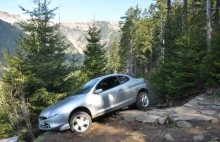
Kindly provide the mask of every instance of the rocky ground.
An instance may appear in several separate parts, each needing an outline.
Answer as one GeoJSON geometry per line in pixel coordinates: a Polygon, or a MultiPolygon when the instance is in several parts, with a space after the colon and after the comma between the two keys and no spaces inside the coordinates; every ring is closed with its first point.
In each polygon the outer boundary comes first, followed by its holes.
{"type": "Polygon", "coordinates": [[[165,141],[188,142],[200,141],[209,142],[220,142],[220,97],[218,98],[204,95],[200,95],[181,106],[177,107],[158,109],[152,107],[145,111],[135,110],[131,110],[127,109],[103,116],[95,120],[92,127],[90,131],[85,134],[78,136],[74,134],[70,131],[59,132],[55,131],[45,133],[38,138],[37,141],[54,142],[60,141],[64,142],[75,141],[73,142],[82,141],[87,141],[92,142],[101,141],[136,142],[161,142],[165,141]]]}

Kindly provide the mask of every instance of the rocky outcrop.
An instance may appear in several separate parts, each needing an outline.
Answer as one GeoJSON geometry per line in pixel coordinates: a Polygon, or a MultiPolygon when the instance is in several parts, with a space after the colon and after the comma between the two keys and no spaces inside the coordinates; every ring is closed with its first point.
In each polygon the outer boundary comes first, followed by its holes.
{"type": "Polygon", "coordinates": [[[206,99],[202,98],[201,100],[201,96],[198,96],[187,103],[179,107],[168,108],[164,109],[152,109],[148,111],[134,110],[130,110],[120,111],[119,114],[124,120],[131,121],[138,121],[146,123],[157,124],[162,124],[160,125],[167,123],[168,121],[172,121],[174,123],[179,127],[184,128],[188,128],[192,127],[194,122],[204,122],[208,123],[213,124],[219,123],[220,114],[220,110],[218,109],[219,105],[218,103],[208,103],[207,104],[206,99]]]}

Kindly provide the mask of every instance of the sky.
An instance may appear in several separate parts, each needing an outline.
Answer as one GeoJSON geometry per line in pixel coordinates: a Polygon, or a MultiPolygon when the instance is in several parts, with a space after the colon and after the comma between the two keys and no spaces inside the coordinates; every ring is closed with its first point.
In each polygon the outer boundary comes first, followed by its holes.
{"type": "MultiPolygon", "coordinates": [[[[59,8],[56,12],[56,16],[54,20],[59,20],[59,16],[58,16],[60,13],[60,20],[63,21],[90,21],[94,19],[101,21],[119,21],[120,17],[124,16],[125,13],[128,8],[132,6],[134,7],[138,4],[141,9],[148,8],[150,4],[154,1],[152,0],[52,0],[51,3],[50,8],[59,7],[59,8]]],[[[1,11],[5,11],[14,14],[22,14],[21,10],[18,6],[20,5],[25,8],[31,10],[34,6],[32,0],[0,0],[0,9],[1,11]]]]}

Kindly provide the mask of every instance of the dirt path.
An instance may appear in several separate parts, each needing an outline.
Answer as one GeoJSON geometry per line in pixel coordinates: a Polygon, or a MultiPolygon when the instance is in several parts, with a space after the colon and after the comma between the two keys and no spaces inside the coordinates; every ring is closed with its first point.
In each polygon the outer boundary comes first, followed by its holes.
{"type": "Polygon", "coordinates": [[[192,142],[194,141],[193,137],[198,135],[202,135],[205,137],[202,141],[206,142],[214,138],[220,137],[220,124],[212,125],[204,123],[199,126],[195,126],[191,128],[178,128],[174,124],[158,125],[154,125],[145,123],[141,123],[136,121],[131,122],[122,120],[117,118],[114,118],[108,115],[100,118],[94,122],[90,131],[85,134],[78,136],[74,134],[69,130],[63,132],[53,131],[45,133],[45,137],[40,138],[39,141],[48,142],[162,142],[167,140],[163,137],[167,134],[171,134],[175,141],[182,142],[192,142]]]}

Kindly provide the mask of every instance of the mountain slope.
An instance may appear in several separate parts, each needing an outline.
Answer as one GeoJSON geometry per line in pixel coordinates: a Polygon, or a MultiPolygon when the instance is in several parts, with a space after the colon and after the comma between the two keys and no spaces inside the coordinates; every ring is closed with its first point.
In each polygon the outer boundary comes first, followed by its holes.
{"type": "MultiPolygon", "coordinates": [[[[61,31],[66,37],[66,41],[71,44],[71,45],[67,51],[66,50],[67,55],[76,55],[82,62],[83,56],[83,52],[86,48],[87,41],[86,40],[87,31],[92,23],[93,22],[64,22],[60,22],[61,28],[60,26],[61,31]]],[[[3,41],[7,41],[13,45],[8,46],[10,47],[8,48],[15,49],[16,45],[15,46],[14,38],[17,38],[18,32],[19,34],[20,30],[14,27],[18,21],[22,20],[26,20],[29,18],[20,15],[12,14],[2,11],[0,11],[0,17],[1,21],[7,23],[4,31],[0,31],[4,37],[3,41]],[[15,32],[13,36],[10,34],[12,34],[10,30],[14,31],[15,32]]],[[[118,22],[117,22],[96,21],[96,24],[99,29],[101,29],[101,35],[102,37],[101,42],[106,44],[106,48],[107,48],[112,44],[114,37],[119,37],[120,35],[118,31],[119,31],[119,26],[118,22]]]]}
{"type": "MultiPolygon", "coordinates": [[[[14,26],[12,26],[12,25],[8,23],[3,21],[0,18],[0,51],[2,51],[5,49],[10,52],[14,52],[16,47],[16,39],[17,41],[22,33],[23,35],[23,32],[14,26]]],[[[2,60],[2,52],[1,52],[0,56],[0,60],[2,60]]]]}

